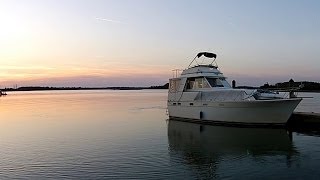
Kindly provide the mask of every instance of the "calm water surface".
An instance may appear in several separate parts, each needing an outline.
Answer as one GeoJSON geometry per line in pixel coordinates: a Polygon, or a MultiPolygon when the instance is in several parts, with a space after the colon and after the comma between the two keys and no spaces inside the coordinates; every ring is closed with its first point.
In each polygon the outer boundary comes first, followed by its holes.
{"type": "MultiPolygon", "coordinates": [[[[320,133],[316,132],[305,134],[289,132],[283,129],[241,128],[202,125],[173,121],[167,121],[166,108],[167,90],[117,91],[106,91],[57,91],[35,92],[16,92],[0,98],[0,179],[112,179],[201,179],[224,178],[236,179],[249,178],[254,179],[258,178],[267,179],[273,178],[294,179],[317,179],[320,175],[319,167],[320,163],[320,133]]],[[[313,99],[306,99],[298,106],[297,111],[308,111],[319,112],[320,94],[303,93],[302,96],[313,96],[313,99]]]]}

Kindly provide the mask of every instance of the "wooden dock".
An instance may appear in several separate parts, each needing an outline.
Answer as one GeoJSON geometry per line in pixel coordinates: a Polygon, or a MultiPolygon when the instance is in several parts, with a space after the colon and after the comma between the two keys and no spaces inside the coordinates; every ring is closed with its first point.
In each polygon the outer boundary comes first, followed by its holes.
{"type": "Polygon", "coordinates": [[[288,127],[293,128],[305,128],[320,129],[320,113],[308,112],[294,112],[291,116],[287,123],[288,127]]]}

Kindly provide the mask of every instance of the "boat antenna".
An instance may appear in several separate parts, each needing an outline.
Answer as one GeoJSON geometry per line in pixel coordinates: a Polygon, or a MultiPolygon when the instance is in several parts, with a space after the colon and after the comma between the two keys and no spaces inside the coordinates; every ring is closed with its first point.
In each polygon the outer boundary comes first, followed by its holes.
{"type": "Polygon", "coordinates": [[[196,59],[197,58],[201,58],[199,57],[204,56],[208,58],[214,58],[214,60],[208,65],[210,65],[214,64],[212,63],[215,62],[217,55],[213,53],[207,52],[201,52],[197,54],[191,62],[188,67],[188,69],[191,65],[196,59]]]}
{"type": "Polygon", "coordinates": [[[189,65],[188,68],[190,68],[191,64],[196,60],[197,56],[196,55],[189,65]]]}
{"type": "MultiPolygon", "coordinates": [[[[217,61],[214,60],[216,60],[216,56],[211,63],[209,65],[213,66],[213,63],[217,61]]],[[[217,64],[218,63],[215,63],[217,67],[218,67],[217,64]]]]}

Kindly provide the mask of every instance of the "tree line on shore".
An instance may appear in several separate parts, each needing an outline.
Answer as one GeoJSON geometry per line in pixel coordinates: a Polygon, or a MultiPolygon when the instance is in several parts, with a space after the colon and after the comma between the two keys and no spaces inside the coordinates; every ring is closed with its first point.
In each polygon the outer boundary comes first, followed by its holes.
{"type": "Polygon", "coordinates": [[[5,91],[33,91],[52,90],[104,90],[102,89],[111,90],[133,90],[152,89],[168,89],[169,83],[166,83],[165,85],[145,87],[124,87],[126,86],[120,87],[121,86],[117,87],[58,87],[40,86],[27,86],[12,88],[8,88],[0,89],[0,90],[5,91]]]}
{"type": "MultiPolygon", "coordinates": [[[[153,89],[168,89],[169,85],[169,83],[165,83],[167,84],[162,85],[146,87],[125,87],[127,86],[119,87],[67,87],[51,87],[45,86],[47,87],[39,86],[28,86],[13,88],[8,88],[0,89],[0,90],[5,91],[31,91],[52,90],[100,90],[104,89],[109,90],[132,90],[153,89]]],[[[297,91],[319,92],[320,92],[320,83],[316,82],[302,81],[296,82],[292,79],[291,79],[287,82],[280,82],[273,85],[272,84],[266,83],[263,85],[259,87],[243,86],[237,86],[236,88],[258,89],[280,89],[297,88],[297,91]]]]}
{"type": "Polygon", "coordinates": [[[259,87],[262,89],[281,89],[296,88],[298,92],[299,91],[306,91],[310,92],[315,91],[320,91],[320,83],[316,82],[302,81],[296,82],[292,79],[291,79],[287,82],[283,82],[277,83],[273,85],[271,85],[268,83],[267,83],[262,86],[259,87]]]}

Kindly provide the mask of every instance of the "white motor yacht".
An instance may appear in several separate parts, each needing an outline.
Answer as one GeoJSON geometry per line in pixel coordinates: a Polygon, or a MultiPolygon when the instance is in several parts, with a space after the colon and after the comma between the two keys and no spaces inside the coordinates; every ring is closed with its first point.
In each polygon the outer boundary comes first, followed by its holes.
{"type": "Polygon", "coordinates": [[[295,97],[290,98],[281,96],[266,92],[261,93],[259,90],[245,89],[235,89],[230,86],[222,72],[220,72],[216,62],[216,54],[205,52],[201,52],[193,59],[188,68],[182,71],[181,75],[177,75],[170,79],[169,83],[168,102],[167,101],[169,118],[178,119],[188,121],[198,121],[212,123],[236,125],[285,125],[287,121],[296,107],[302,99],[295,97]],[[203,64],[198,63],[200,58],[213,59],[211,63],[203,64]]]}

